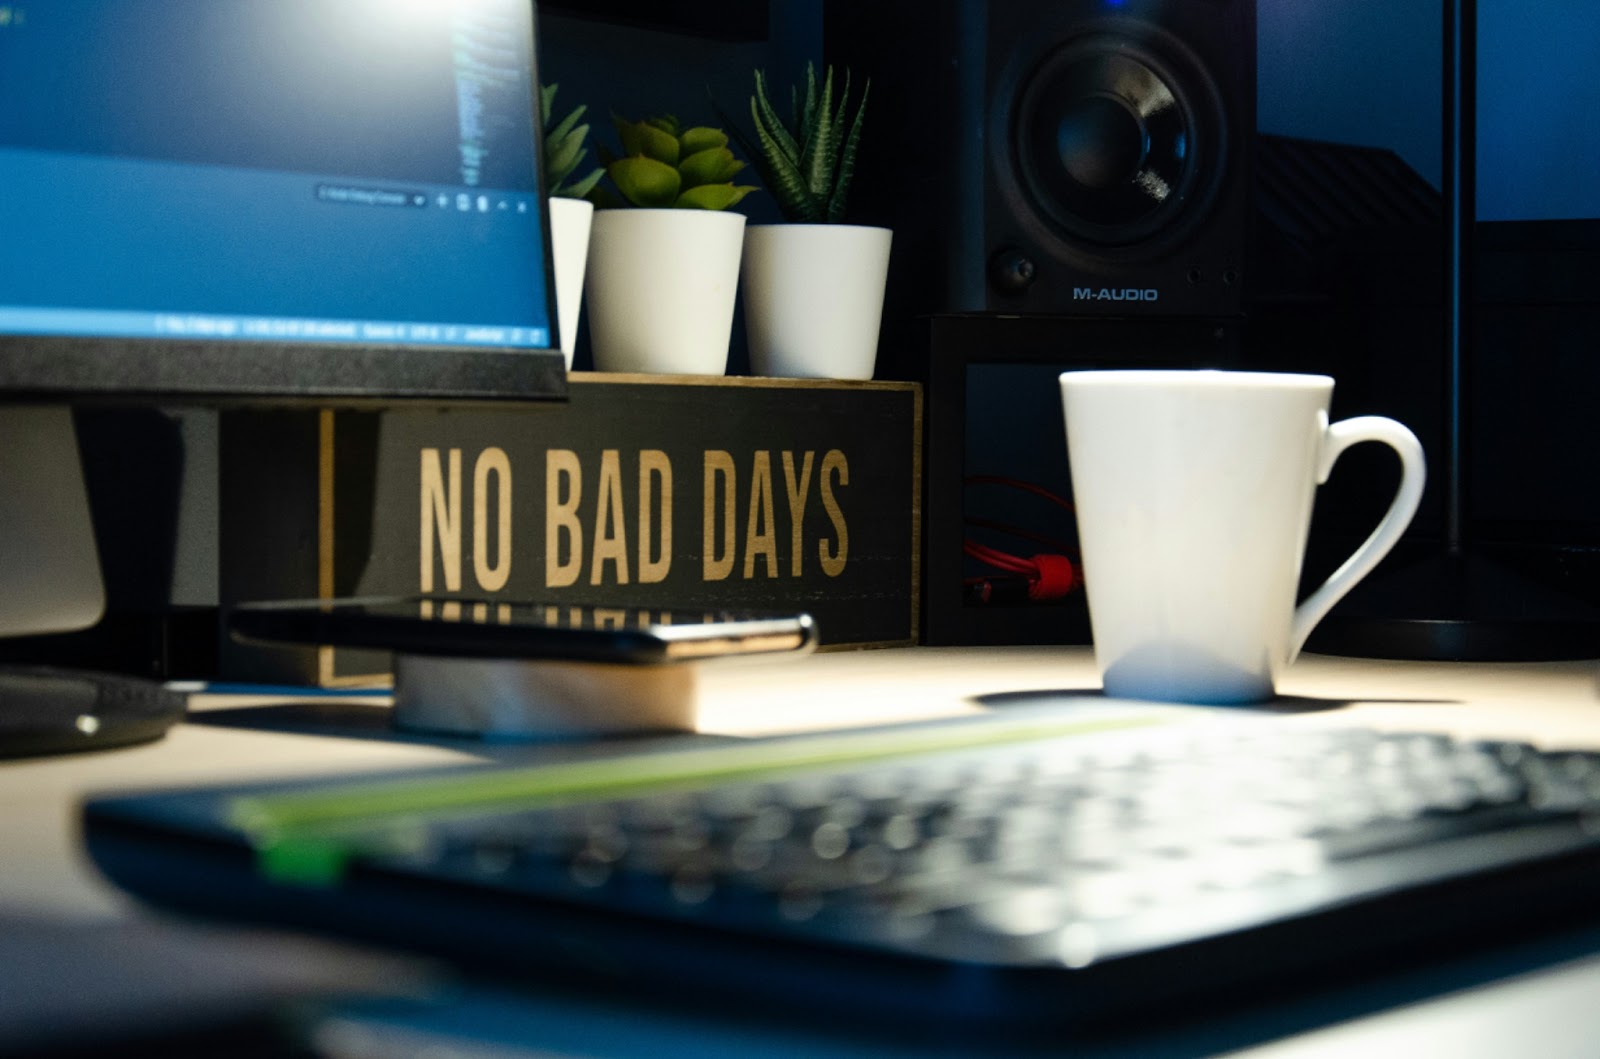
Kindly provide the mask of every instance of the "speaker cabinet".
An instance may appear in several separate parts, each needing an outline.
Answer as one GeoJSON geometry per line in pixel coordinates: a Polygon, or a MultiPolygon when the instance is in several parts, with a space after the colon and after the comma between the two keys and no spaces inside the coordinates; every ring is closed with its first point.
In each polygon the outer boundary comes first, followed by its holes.
{"type": "Polygon", "coordinates": [[[852,201],[854,218],[896,230],[885,334],[896,334],[909,316],[938,311],[1085,316],[1233,316],[1242,312],[1248,237],[1251,144],[1255,125],[1255,0],[828,0],[824,13],[827,61],[872,81],[852,201]]]}
{"type": "Polygon", "coordinates": [[[1167,317],[1146,319],[972,314],[935,314],[922,320],[918,346],[928,351],[922,539],[923,642],[934,645],[1088,643],[1088,616],[1082,592],[1041,604],[1017,597],[975,598],[973,583],[998,572],[963,555],[967,538],[1023,556],[1060,549],[1046,539],[1074,535],[1070,516],[1022,491],[994,488],[993,479],[1027,483],[1067,499],[1071,487],[1058,376],[1062,371],[1115,368],[1240,368],[1242,320],[1167,317]]]}

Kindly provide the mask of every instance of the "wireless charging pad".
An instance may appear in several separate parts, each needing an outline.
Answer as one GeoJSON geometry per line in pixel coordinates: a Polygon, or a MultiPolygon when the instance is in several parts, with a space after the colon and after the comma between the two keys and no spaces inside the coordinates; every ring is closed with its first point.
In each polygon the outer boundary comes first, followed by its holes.
{"type": "Polygon", "coordinates": [[[397,728],[504,739],[551,739],[604,736],[644,732],[692,730],[696,719],[697,662],[640,664],[543,660],[455,658],[398,653],[395,657],[394,721],[397,728]]]}

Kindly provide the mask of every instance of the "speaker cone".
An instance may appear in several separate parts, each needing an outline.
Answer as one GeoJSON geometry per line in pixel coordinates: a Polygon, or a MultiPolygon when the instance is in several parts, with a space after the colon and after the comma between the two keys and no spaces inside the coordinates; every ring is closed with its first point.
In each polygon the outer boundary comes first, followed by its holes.
{"type": "Polygon", "coordinates": [[[1014,112],[1013,135],[1018,173],[1035,209],[1068,238],[1110,248],[1169,243],[1201,217],[1217,182],[1225,130],[1215,86],[1192,63],[1167,57],[1122,33],[1079,37],[1054,50],[1023,82],[1014,112]]]}

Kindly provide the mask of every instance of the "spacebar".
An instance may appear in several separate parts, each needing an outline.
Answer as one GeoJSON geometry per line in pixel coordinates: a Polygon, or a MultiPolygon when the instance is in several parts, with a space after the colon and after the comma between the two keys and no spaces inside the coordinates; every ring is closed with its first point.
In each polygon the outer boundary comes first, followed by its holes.
{"type": "Polygon", "coordinates": [[[1425,814],[1412,820],[1371,822],[1351,831],[1313,834],[1328,861],[1347,860],[1454,839],[1497,833],[1535,825],[1545,825],[1577,818],[1577,811],[1536,809],[1526,805],[1507,805],[1445,814],[1441,813],[1425,814]]]}

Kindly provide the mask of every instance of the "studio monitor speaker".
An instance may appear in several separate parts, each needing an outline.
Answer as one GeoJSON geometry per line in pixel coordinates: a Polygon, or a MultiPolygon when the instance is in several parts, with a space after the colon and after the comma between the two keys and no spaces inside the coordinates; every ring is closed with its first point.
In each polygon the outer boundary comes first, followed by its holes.
{"type": "Polygon", "coordinates": [[[886,330],[904,313],[979,312],[1089,316],[1229,316],[1242,312],[1250,189],[1249,152],[1255,125],[1255,0],[827,0],[824,49],[829,63],[850,67],[855,84],[872,81],[852,201],[857,219],[894,228],[896,245],[886,330]]]}

